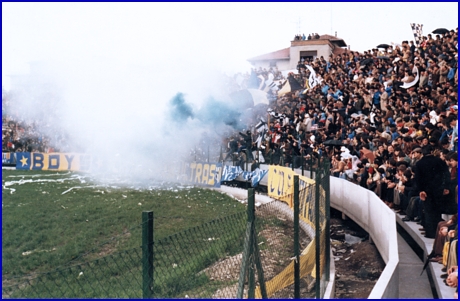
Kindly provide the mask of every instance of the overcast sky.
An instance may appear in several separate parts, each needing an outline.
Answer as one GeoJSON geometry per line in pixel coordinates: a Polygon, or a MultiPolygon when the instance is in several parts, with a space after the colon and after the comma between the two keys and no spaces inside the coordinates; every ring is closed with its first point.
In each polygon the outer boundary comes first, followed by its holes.
{"type": "Polygon", "coordinates": [[[164,72],[177,72],[179,68],[199,68],[204,65],[231,72],[248,70],[249,66],[246,60],[251,57],[289,47],[291,41],[296,33],[338,34],[354,50],[362,51],[372,48],[381,43],[399,42],[413,38],[409,23],[422,23],[424,35],[439,27],[451,29],[458,27],[458,2],[434,3],[425,2],[396,3],[206,3],[50,3],[2,3],[2,85],[8,88],[8,74],[28,73],[28,62],[39,60],[93,60],[104,59],[122,64],[154,65],[163,68],[164,72]]]}

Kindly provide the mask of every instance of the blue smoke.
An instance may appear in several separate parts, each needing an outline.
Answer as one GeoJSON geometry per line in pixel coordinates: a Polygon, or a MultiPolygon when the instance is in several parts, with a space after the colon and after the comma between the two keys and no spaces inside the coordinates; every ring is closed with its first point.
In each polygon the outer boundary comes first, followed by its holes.
{"type": "Polygon", "coordinates": [[[196,115],[197,119],[198,119],[206,125],[210,125],[215,127],[221,125],[222,123],[233,128],[237,130],[241,130],[244,126],[241,122],[241,118],[242,112],[230,104],[220,101],[210,97],[203,105],[196,115]]]}
{"type": "Polygon", "coordinates": [[[183,124],[186,123],[189,118],[194,120],[194,115],[192,106],[190,104],[186,103],[184,97],[183,93],[179,93],[174,97],[172,98],[170,102],[171,106],[169,112],[169,116],[171,120],[179,124],[183,124]]]}

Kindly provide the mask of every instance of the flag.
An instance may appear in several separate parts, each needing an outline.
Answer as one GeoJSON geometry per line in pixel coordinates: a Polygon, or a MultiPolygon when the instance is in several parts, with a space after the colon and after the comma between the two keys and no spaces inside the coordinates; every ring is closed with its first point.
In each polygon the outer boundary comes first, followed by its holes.
{"type": "Polygon", "coordinates": [[[259,122],[255,127],[256,131],[259,133],[258,137],[256,140],[257,147],[260,148],[261,144],[267,130],[268,130],[268,126],[264,119],[262,118],[261,117],[259,122]]]}
{"type": "Polygon", "coordinates": [[[274,75],[271,73],[268,74],[268,78],[265,82],[265,88],[264,86],[263,91],[268,92],[269,90],[273,90],[276,89],[276,83],[274,81],[274,75]]]}
{"type": "Polygon", "coordinates": [[[280,89],[278,92],[278,96],[281,96],[287,93],[291,92],[290,86],[287,80],[285,80],[280,89]]]}
{"type": "Polygon", "coordinates": [[[236,91],[230,94],[231,99],[235,105],[241,108],[251,108],[258,104],[269,104],[268,98],[267,97],[267,93],[261,90],[255,89],[246,89],[242,90],[236,91]]]}
{"type": "Polygon", "coordinates": [[[263,118],[261,117],[259,122],[260,123],[256,124],[255,129],[256,127],[257,132],[261,133],[262,132],[265,130],[269,129],[268,128],[267,124],[263,118]]]}
{"type": "Polygon", "coordinates": [[[419,46],[420,43],[422,39],[423,32],[422,30],[423,24],[420,24],[410,23],[414,37],[416,45],[419,46]]]}
{"type": "Polygon", "coordinates": [[[318,77],[317,76],[315,71],[310,65],[306,65],[307,68],[310,72],[309,78],[305,83],[305,89],[302,93],[304,94],[308,92],[307,91],[315,87],[321,83],[322,79],[318,77]]]}
{"type": "Polygon", "coordinates": [[[282,96],[290,92],[294,92],[302,89],[302,87],[298,81],[291,75],[290,74],[280,90],[278,92],[278,96],[282,96]]]}

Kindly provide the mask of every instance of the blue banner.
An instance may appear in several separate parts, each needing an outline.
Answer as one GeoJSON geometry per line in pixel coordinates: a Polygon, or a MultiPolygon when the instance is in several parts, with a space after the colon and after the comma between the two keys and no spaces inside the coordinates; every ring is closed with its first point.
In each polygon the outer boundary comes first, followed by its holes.
{"type": "Polygon", "coordinates": [[[15,153],[13,152],[4,152],[6,153],[2,153],[2,164],[15,164],[16,162],[15,157],[16,159],[15,153]]]}
{"type": "Polygon", "coordinates": [[[243,171],[240,166],[231,166],[225,165],[223,169],[221,181],[232,181],[238,177],[243,171]]]}
{"type": "Polygon", "coordinates": [[[268,170],[262,170],[258,168],[253,172],[253,174],[251,179],[252,185],[252,187],[256,187],[262,179],[268,172],[268,170]]]}
{"type": "Polygon", "coordinates": [[[244,171],[238,166],[231,166],[225,165],[223,168],[222,176],[221,181],[231,181],[235,180],[238,176],[240,176],[246,181],[251,181],[252,185],[252,187],[256,187],[264,176],[268,173],[268,170],[262,170],[258,168],[255,170],[251,172],[252,171],[244,171]]]}

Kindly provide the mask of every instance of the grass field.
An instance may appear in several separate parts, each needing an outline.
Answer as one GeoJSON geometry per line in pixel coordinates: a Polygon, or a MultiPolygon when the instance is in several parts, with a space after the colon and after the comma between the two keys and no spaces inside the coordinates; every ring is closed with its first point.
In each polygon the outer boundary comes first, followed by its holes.
{"type": "Polygon", "coordinates": [[[138,247],[142,244],[141,239],[141,211],[154,211],[155,240],[164,238],[175,233],[200,225],[207,221],[245,211],[245,206],[228,196],[215,191],[187,186],[154,183],[149,187],[141,188],[134,185],[124,187],[116,183],[98,184],[84,173],[2,170],[2,274],[3,282],[12,277],[26,274],[50,271],[70,263],[82,263],[117,252],[138,247]]]}

